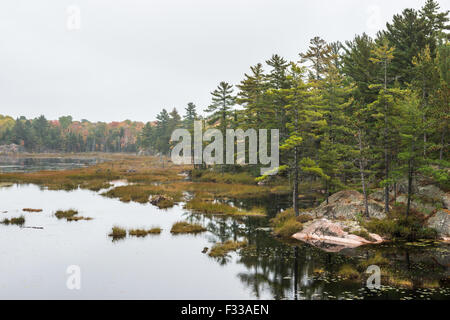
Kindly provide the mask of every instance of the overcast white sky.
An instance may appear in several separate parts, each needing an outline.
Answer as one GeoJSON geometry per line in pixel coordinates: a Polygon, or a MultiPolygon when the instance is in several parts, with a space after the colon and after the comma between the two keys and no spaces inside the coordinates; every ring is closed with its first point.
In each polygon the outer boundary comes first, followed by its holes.
{"type": "MultiPolygon", "coordinates": [[[[0,114],[33,117],[43,114],[50,120],[69,114],[78,120],[85,118],[94,121],[132,120],[149,121],[163,108],[171,109],[175,107],[183,113],[185,105],[192,100],[202,111],[210,101],[210,93],[221,80],[237,85],[251,65],[267,60],[274,52],[290,60],[298,60],[298,53],[306,49],[311,38],[317,35],[328,41],[348,40],[363,32],[373,35],[396,13],[407,7],[420,8],[426,0],[176,0],[1,0],[0,8],[0,114]],[[68,19],[74,16],[66,10],[72,4],[80,9],[80,29],[70,30],[67,26],[68,19]]],[[[441,9],[450,9],[450,0],[440,0],[441,9]]]]}

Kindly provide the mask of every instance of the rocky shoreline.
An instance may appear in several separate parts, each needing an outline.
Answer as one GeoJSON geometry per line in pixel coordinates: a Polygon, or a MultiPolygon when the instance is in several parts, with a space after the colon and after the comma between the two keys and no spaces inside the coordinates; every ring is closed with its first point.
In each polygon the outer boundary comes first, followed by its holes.
{"type": "MultiPolygon", "coordinates": [[[[383,193],[378,190],[368,196],[369,217],[363,217],[364,207],[364,196],[356,190],[343,190],[330,196],[327,201],[323,201],[319,206],[311,210],[302,212],[302,216],[306,216],[311,220],[303,224],[303,229],[291,237],[311,244],[327,251],[339,251],[345,248],[353,248],[367,244],[378,244],[386,240],[382,236],[370,232],[361,225],[361,221],[365,219],[385,219],[386,215],[384,211],[383,193]]],[[[427,185],[416,188],[416,195],[410,205],[424,216],[424,226],[436,230],[439,239],[448,242],[450,238],[450,193],[441,190],[433,185],[427,185]]],[[[396,197],[395,202],[404,204],[407,198],[404,194],[400,194],[396,197]]]]}

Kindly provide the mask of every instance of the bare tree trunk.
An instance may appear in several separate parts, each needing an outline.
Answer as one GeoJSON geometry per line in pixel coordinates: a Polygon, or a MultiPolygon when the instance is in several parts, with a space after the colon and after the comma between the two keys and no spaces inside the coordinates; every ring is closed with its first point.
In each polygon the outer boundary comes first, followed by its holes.
{"type": "Polygon", "coordinates": [[[298,192],[299,178],[298,159],[298,152],[297,147],[295,147],[294,156],[294,163],[295,161],[294,168],[294,172],[293,191],[293,208],[296,216],[300,215],[299,214],[298,199],[298,192]]]}
{"type": "Polygon", "coordinates": [[[365,215],[365,216],[369,216],[368,204],[368,200],[366,188],[365,184],[364,167],[364,163],[362,151],[363,151],[362,144],[362,140],[361,131],[359,128],[358,133],[358,138],[360,155],[359,162],[361,180],[364,197],[365,215]]]}
{"type": "Polygon", "coordinates": [[[406,217],[408,217],[410,212],[411,202],[412,193],[413,171],[414,173],[413,165],[414,167],[413,161],[414,145],[414,141],[412,141],[411,146],[411,156],[408,161],[408,195],[406,213],[406,217]]]}

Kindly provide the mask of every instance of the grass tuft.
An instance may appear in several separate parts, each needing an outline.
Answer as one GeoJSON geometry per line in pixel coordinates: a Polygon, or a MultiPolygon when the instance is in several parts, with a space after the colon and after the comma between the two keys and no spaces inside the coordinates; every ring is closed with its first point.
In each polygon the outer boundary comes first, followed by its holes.
{"type": "Polygon", "coordinates": [[[133,229],[128,232],[130,236],[142,237],[146,237],[148,235],[153,235],[160,234],[162,230],[162,229],[158,227],[155,227],[148,230],[144,229],[133,229]]]}
{"type": "Polygon", "coordinates": [[[247,241],[241,241],[241,242],[229,240],[223,243],[216,243],[211,249],[209,253],[209,256],[214,257],[222,257],[226,256],[229,252],[238,250],[239,249],[247,245],[247,241]]]}
{"type": "Polygon", "coordinates": [[[198,233],[203,232],[208,230],[201,225],[199,224],[192,224],[187,222],[181,221],[182,222],[178,222],[174,223],[172,227],[170,232],[173,234],[193,233],[198,233]]]}
{"type": "Polygon", "coordinates": [[[108,235],[114,239],[121,239],[126,237],[127,233],[125,229],[117,226],[114,226],[112,229],[111,233],[108,235]]]}
{"type": "Polygon", "coordinates": [[[22,216],[20,216],[20,217],[8,219],[4,219],[1,223],[7,225],[23,225],[25,222],[25,218],[22,216]]]}

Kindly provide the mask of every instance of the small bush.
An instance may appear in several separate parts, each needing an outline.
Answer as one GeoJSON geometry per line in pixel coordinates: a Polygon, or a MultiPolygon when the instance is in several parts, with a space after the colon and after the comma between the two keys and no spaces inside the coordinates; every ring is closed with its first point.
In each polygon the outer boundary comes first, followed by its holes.
{"type": "Polygon", "coordinates": [[[382,219],[375,219],[363,222],[363,226],[368,230],[373,233],[379,234],[390,239],[394,239],[413,241],[420,239],[437,239],[437,232],[431,228],[427,228],[424,224],[424,217],[412,210],[407,218],[405,214],[405,206],[400,204],[396,204],[389,217],[382,219]]]}
{"type": "Polygon", "coordinates": [[[275,235],[286,238],[290,237],[294,234],[300,231],[303,227],[302,223],[300,223],[294,213],[293,209],[288,209],[284,211],[277,214],[271,221],[271,225],[273,226],[275,235]]]}

